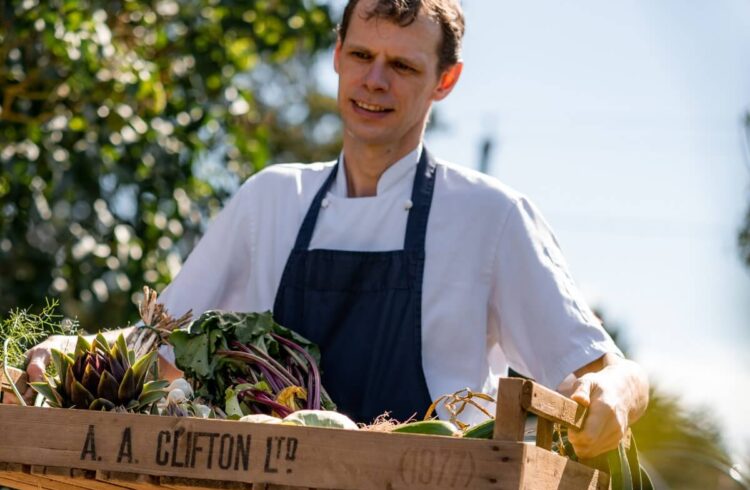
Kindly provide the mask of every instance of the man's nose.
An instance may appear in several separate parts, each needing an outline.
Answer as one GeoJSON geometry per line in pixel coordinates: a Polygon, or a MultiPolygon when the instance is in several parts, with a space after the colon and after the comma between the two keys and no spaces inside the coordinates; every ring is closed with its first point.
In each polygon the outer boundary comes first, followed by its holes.
{"type": "Polygon", "coordinates": [[[385,64],[379,61],[371,63],[365,76],[364,83],[367,88],[372,91],[384,91],[388,89],[389,84],[385,64]]]}

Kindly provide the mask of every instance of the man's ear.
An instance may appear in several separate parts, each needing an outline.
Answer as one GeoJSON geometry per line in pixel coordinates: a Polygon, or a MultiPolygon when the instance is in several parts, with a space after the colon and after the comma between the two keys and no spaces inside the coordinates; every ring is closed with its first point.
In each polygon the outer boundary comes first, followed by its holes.
{"type": "Polygon", "coordinates": [[[433,100],[438,101],[444,99],[454,88],[461,74],[463,67],[463,63],[460,61],[455,64],[445,69],[440,76],[439,82],[433,94],[433,100]]]}
{"type": "Polygon", "coordinates": [[[342,46],[342,42],[340,37],[338,37],[337,40],[334,51],[334,56],[333,60],[334,64],[334,69],[337,74],[339,73],[339,63],[341,52],[342,46]]]}

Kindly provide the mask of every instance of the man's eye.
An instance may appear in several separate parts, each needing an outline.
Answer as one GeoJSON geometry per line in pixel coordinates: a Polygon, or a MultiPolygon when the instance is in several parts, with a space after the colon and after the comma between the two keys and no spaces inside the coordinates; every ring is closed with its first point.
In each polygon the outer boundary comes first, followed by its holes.
{"type": "Polygon", "coordinates": [[[408,65],[401,62],[395,62],[394,65],[395,68],[400,71],[414,72],[416,70],[415,69],[408,65]]]}
{"type": "Polygon", "coordinates": [[[369,54],[364,52],[358,51],[354,51],[350,54],[355,57],[359,59],[366,60],[370,58],[369,54]]]}

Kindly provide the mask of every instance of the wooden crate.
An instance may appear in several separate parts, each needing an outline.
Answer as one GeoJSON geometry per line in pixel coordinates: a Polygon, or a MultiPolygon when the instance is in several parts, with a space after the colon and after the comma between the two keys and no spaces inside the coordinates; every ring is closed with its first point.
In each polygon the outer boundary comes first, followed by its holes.
{"type": "Polygon", "coordinates": [[[27,388],[27,376],[24,371],[17,369],[8,367],[7,369],[10,379],[6,378],[2,362],[0,362],[0,402],[6,396],[13,396],[13,391],[10,383],[14,383],[20,393],[23,393],[27,388]]]}
{"type": "Polygon", "coordinates": [[[519,379],[501,379],[497,416],[494,438],[489,440],[244,423],[227,421],[0,405],[0,484],[19,489],[158,489],[219,488],[256,489],[310,488],[325,489],[560,489],[607,489],[609,481],[605,473],[550,452],[553,421],[580,428],[584,411],[574,402],[532,382],[519,379]],[[527,412],[539,415],[537,445],[523,442],[527,412]]]}

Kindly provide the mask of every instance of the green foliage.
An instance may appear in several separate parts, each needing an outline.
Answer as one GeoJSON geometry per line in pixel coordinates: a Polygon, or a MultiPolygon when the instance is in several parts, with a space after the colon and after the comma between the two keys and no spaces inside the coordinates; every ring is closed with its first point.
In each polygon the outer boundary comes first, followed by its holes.
{"type": "MultiPolygon", "coordinates": [[[[56,312],[58,305],[57,301],[48,299],[44,308],[38,313],[34,313],[27,309],[15,309],[9,312],[8,316],[0,321],[0,340],[4,343],[6,339],[9,339],[7,351],[7,365],[11,367],[23,368],[26,360],[25,352],[51,335],[60,334],[68,335],[77,333],[78,325],[68,320],[63,320],[62,316],[56,312]]],[[[4,352],[0,361],[0,366],[6,361],[4,352]]]]}
{"type": "MultiPolygon", "coordinates": [[[[738,488],[731,475],[732,463],[716,418],[710,411],[689,407],[677,396],[669,394],[652,383],[648,410],[631,428],[638,445],[639,450],[656,487],[688,489],[721,488],[738,488]]],[[[601,309],[595,309],[595,313],[602,321],[603,325],[624,353],[628,356],[628,348],[622,337],[626,330],[621,326],[605,320],[605,315],[601,309]]]]}
{"type": "Polygon", "coordinates": [[[0,3],[0,261],[0,311],[33,303],[45,296],[59,296],[65,313],[96,329],[137,320],[132,297],[144,282],[160,289],[172,279],[211,217],[244,179],[270,162],[329,159],[336,154],[341,137],[334,100],[319,93],[309,72],[316,57],[335,40],[328,7],[306,0],[258,0],[251,2],[231,0],[12,0],[0,3]]]}
{"type": "Polygon", "coordinates": [[[732,483],[730,469],[733,464],[724,446],[723,440],[714,415],[707,410],[687,408],[679,398],[653,387],[651,391],[649,407],[645,415],[632,428],[641,453],[646,461],[655,469],[658,478],[668,483],[671,488],[697,489],[710,488],[741,488],[732,483]]]}

